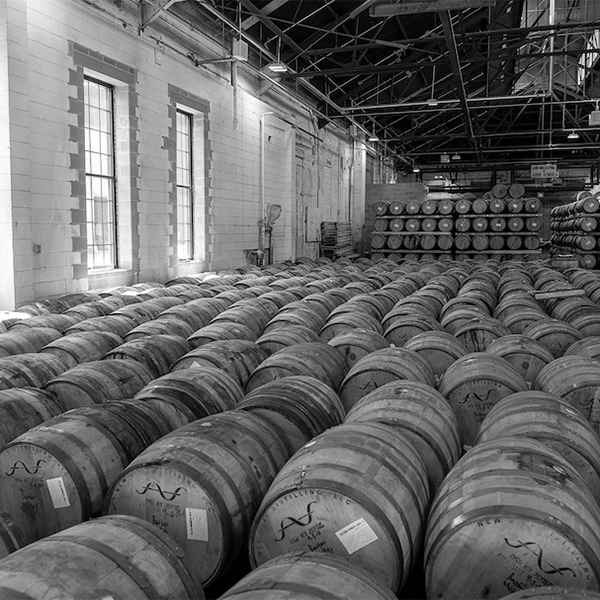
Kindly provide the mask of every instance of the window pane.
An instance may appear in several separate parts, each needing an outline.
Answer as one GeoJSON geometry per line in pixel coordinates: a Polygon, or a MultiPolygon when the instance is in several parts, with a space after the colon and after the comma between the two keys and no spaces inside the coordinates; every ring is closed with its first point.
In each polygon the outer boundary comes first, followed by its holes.
{"type": "Polygon", "coordinates": [[[116,237],[114,159],[112,87],[87,79],[84,82],[85,114],[85,166],[86,170],[88,255],[88,268],[111,268],[116,266],[116,237]]]}
{"type": "Polygon", "coordinates": [[[177,161],[176,169],[177,187],[177,222],[178,256],[179,260],[189,260],[193,258],[193,183],[192,160],[192,115],[179,111],[177,111],[177,151],[176,155],[177,161]]]}

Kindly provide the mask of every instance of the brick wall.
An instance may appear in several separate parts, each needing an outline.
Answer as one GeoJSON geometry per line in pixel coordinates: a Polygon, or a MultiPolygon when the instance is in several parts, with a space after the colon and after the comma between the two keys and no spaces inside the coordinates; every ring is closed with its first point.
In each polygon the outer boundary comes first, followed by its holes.
{"type": "Polygon", "coordinates": [[[9,282],[0,296],[0,310],[42,297],[144,281],[161,281],[200,271],[234,268],[249,263],[248,251],[258,248],[263,200],[260,163],[261,117],[266,111],[277,114],[265,117],[265,159],[264,204],[280,204],[284,211],[273,227],[275,260],[294,259],[317,246],[305,244],[304,209],[314,201],[325,219],[344,220],[354,211],[360,235],[365,212],[353,208],[364,203],[364,167],[357,161],[354,189],[350,190],[350,141],[344,132],[331,125],[319,130],[310,111],[275,89],[262,94],[258,78],[241,64],[234,75],[230,64],[195,65],[186,55],[190,49],[201,59],[220,55],[214,40],[179,35],[160,19],[138,36],[139,6],[136,0],[83,2],[76,0],[0,0],[0,27],[5,35],[0,54],[7,58],[8,71],[0,74],[0,93],[4,99],[0,126],[10,141],[10,152],[3,144],[0,159],[5,166],[0,184],[10,202],[0,210],[0,254],[9,282]],[[116,88],[118,181],[120,269],[96,273],[89,271],[86,258],[85,193],[82,98],[83,76],[89,72],[97,73],[116,88]],[[196,225],[198,237],[196,260],[178,261],[176,243],[176,205],[174,201],[173,110],[185,94],[205,106],[204,171],[196,174],[196,186],[201,186],[196,225]],[[331,167],[311,163],[312,174],[303,181],[304,197],[296,183],[297,141],[301,129],[312,133],[317,157],[325,155],[331,167]]]}

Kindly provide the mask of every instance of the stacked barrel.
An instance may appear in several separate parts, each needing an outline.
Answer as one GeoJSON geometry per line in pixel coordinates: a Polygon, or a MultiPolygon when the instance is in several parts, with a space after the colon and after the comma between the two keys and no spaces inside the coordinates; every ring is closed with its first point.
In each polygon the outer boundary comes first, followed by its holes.
{"type": "Polygon", "coordinates": [[[480,198],[471,200],[465,199],[456,202],[455,245],[457,256],[476,256],[481,260],[493,255],[509,257],[520,254],[534,254],[539,251],[541,241],[538,234],[541,230],[543,224],[540,218],[541,202],[537,197],[524,198],[525,188],[519,184],[506,185],[498,184],[480,198]]]}
{"type": "Polygon", "coordinates": [[[600,587],[600,274],[579,267],[559,272],[546,261],[452,260],[361,260],[309,260],[191,277],[24,306],[6,322],[0,341],[0,545],[0,588],[4,598],[88,597],[157,599],[238,598],[324,597],[335,599],[450,598],[497,599],[522,589],[560,585],[591,597],[600,587]]]}
{"type": "Polygon", "coordinates": [[[536,197],[524,197],[525,188],[519,184],[506,185],[498,184],[481,198],[470,198],[464,197],[454,200],[439,200],[378,202],[372,207],[376,215],[371,236],[371,257],[376,260],[386,258],[397,261],[401,258],[412,260],[420,258],[474,258],[485,260],[493,256],[509,258],[519,255],[536,254],[540,252],[542,221],[540,217],[541,201],[536,197]]]}
{"type": "Polygon", "coordinates": [[[423,201],[411,200],[405,201],[397,200],[389,203],[379,202],[372,206],[376,216],[371,237],[372,258],[376,260],[386,257],[393,260],[425,258],[450,256],[453,246],[453,219],[454,203],[449,200],[427,200],[423,201]]]}
{"type": "Polygon", "coordinates": [[[592,269],[597,266],[600,253],[600,248],[598,244],[598,236],[600,236],[599,220],[600,216],[600,193],[594,194],[588,191],[580,191],[574,201],[555,207],[551,210],[551,228],[552,232],[550,253],[556,256],[573,256],[581,267],[592,269]]]}

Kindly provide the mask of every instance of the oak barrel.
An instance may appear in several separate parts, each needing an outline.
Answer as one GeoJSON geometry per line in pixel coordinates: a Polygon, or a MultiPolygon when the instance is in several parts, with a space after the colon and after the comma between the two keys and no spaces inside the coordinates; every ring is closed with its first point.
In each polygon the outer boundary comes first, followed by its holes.
{"type": "Polygon", "coordinates": [[[413,447],[397,429],[380,423],[344,423],[319,435],[297,452],[279,472],[266,494],[253,522],[249,542],[250,564],[254,568],[277,556],[296,551],[318,551],[343,557],[372,573],[395,593],[401,589],[420,552],[423,530],[429,499],[425,465],[413,447]]]}
{"type": "Polygon", "coordinates": [[[219,600],[232,599],[247,600],[251,598],[266,600],[276,600],[284,597],[301,599],[316,598],[327,598],[331,600],[395,600],[396,596],[367,571],[359,568],[351,562],[341,557],[317,552],[296,552],[273,558],[248,574],[221,596],[219,600]]]}
{"type": "Polygon", "coordinates": [[[598,591],[600,583],[600,509],[578,473],[567,460],[541,442],[523,437],[504,437],[478,444],[460,459],[444,481],[432,505],[427,526],[424,555],[426,593],[429,598],[452,599],[498,599],[511,592],[528,587],[568,583],[575,586],[598,591]]]}
{"type": "Polygon", "coordinates": [[[458,419],[462,445],[472,446],[481,424],[487,414],[496,403],[504,397],[516,392],[529,390],[528,382],[511,366],[508,361],[496,355],[483,352],[478,352],[465,355],[450,365],[443,375],[438,385],[438,391],[448,400],[455,411],[458,419]]]}
{"type": "Polygon", "coordinates": [[[96,599],[159,600],[200,600],[204,598],[202,586],[195,573],[187,570],[183,564],[181,548],[157,527],[139,519],[121,515],[102,517],[77,525],[31,544],[0,561],[0,595],[7,600],[44,600],[49,598],[96,599]]]}
{"type": "Polygon", "coordinates": [[[333,337],[327,343],[338,350],[342,356],[345,364],[346,372],[360,360],[372,352],[389,347],[389,342],[381,334],[371,330],[363,329],[351,329],[333,337]]]}
{"type": "Polygon", "coordinates": [[[399,428],[410,441],[425,463],[431,495],[433,496],[450,470],[462,454],[457,420],[453,410],[447,401],[436,389],[419,382],[402,380],[388,383],[369,393],[353,406],[346,417],[344,423],[377,421],[399,428]]]}
{"type": "Polygon", "coordinates": [[[83,331],[65,335],[49,343],[40,350],[41,353],[54,355],[62,361],[68,368],[72,368],[81,363],[94,361],[103,359],[107,353],[123,343],[123,339],[118,335],[112,332],[106,331],[83,331]]]}
{"type": "Polygon", "coordinates": [[[284,441],[268,422],[252,412],[230,411],[198,420],[178,429],[151,445],[120,473],[106,496],[104,514],[128,514],[156,524],[183,548],[185,555],[183,560],[190,571],[195,573],[205,586],[222,576],[232,567],[244,548],[252,520],[264,495],[275,476],[288,458],[284,441]]]}

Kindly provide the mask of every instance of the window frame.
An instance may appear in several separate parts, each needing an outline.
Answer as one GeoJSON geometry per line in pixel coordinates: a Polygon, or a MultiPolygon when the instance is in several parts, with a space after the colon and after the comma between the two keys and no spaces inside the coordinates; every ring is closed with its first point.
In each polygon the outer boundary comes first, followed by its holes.
{"type": "Polygon", "coordinates": [[[177,232],[177,258],[179,262],[189,262],[195,259],[195,238],[196,234],[195,227],[195,157],[194,147],[195,127],[195,113],[177,105],[176,110],[176,184],[176,210],[177,232]],[[188,137],[185,151],[187,162],[185,170],[180,161],[182,154],[181,143],[180,117],[184,118],[187,125],[187,130],[184,134],[188,137]],[[183,242],[188,246],[184,256],[181,251],[182,242],[181,232],[182,227],[187,230],[187,239],[183,242]],[[184,207],[180,201],[180,191],[184,188],[187,192],[187,202],[184,207]],[[180,173],[183,169],[187,174],[187,184],[180,183],[180,173]],[[185,209],[185,220],[182,213],[185,209]]]}

